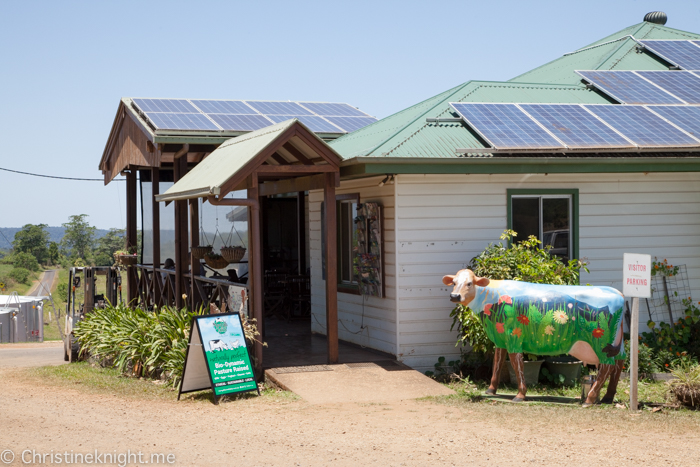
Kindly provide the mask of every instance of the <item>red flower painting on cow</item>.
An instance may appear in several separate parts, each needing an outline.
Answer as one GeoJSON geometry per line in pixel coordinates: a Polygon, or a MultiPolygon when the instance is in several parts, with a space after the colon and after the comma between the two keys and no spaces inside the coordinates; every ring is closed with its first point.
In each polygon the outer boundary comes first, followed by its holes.
{"type": "Polygon", "coordinates": [[[528,325],[530,321],[529,320],[527,316],[523,315],[519,315],[517,318],[518,322],[524,325],[528,325]]]}
{"type": "Polygon", "coordinates": [[[508,304],[512,304],[512,298],[508,295],[503,295],[499,297],[498,304],[502,304],[503,303],[508,304]]]}
{"type": "Polygon", "coordinates": [[[601,338],[604,334],[604,330],[600,328],[597,328],[592,331],[592,333],[593,337],[597,339],[601,338]]]}
{"type": "Polygon", "coordinates": [[[503,333],[505,332],[504,323],[497,322],[496,325],[496,329],[498,333],[503,333]]]}
{"type": "Polygon", "coordinates": [[[491,309],[493,305],[493,304],[488,303],[490,304],[486,304],[484,307],[483,313],[488,316],[491,316],[491,309]]]}

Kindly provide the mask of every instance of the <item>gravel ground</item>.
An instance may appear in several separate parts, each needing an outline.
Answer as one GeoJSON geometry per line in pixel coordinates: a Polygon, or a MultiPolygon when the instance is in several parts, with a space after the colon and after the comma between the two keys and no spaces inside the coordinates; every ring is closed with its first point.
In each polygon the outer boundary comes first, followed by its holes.
{"type": "Polygon", "coordinates": [[[113,453],[142,452],[143,463],[133,456],[129,465],[149,464],[152,453],[172,454],[176,465],[295,466],[374,466],[479,465],[500,466],[523,465],[616,465],[683,466],[700,464],[700,413],[670,412],[631,414],[627,410],[499,403],[467,403],[450,399],[401,401],[383,404],[355,403],[312,405],[302,400],[271,395],[226,402],[216,406],[205,400],[189,397],[181,401],[128,397],[85,390],[74,382],[60,384],[40,379],[28,369],[0,368],[0,452],[10,448],[15,454],[14,465],[23,465],[19,459],[24,450],[37,453],[113,453]]]}

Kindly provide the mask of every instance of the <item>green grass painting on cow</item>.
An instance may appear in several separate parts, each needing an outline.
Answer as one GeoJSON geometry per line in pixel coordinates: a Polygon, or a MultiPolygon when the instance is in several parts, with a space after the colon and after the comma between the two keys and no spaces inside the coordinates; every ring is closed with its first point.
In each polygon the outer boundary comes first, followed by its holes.
{"type": "MultiPolygon", "coordinates": [[[[578,271],[586,266],[575,259],[566,264],[549,254],[548,248],[541,249],[537,238],[531,237],[520,243],[491,245],[469,265],[474,269],[464,269],[443,277],[443,284],[453,286],[450,301],[469,307],[478,317],[488,337],[495,345],[492,379],[487,393],[495,394],[498,387],[500,370],[508,353],[518,381],[518,392],[514,402],[525,400],[527,390],[523,374],[523,353],[542,355],[558,355],[567,353],[587,363],[599,365],[598,377],[583,405],[588,406],[596,402],[601,388],[609,375],[611,380],[603,402],[612,401],[625,357],[624,353],[622,319],[624,298],[620,292],[610,287],[577,286],[578,271]]],[[[506,230],[501,239],[512,240],[516,233],[506,230]]]]}

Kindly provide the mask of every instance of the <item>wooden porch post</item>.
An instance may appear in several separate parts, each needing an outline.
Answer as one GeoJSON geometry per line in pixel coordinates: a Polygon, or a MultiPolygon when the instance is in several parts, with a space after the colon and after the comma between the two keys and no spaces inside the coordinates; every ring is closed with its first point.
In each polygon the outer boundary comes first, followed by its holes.
{"type": "MultiPolygon", "coordinates": [[[[249,246],[253,254],[249,254],[249,279],[252,279],[252,284],[248,287],[252,297],[252,316],[255,320],[262,339],[263,331],[263,285],[262,262],[262,244],[259,206],[254,206],[249,209],[249,246]]],[[[255,342],[254,351],[256,359],[256,371],[258,376],[262,378],[263,352],[263,347],[260,341],[255,342]]],[[[248,199],[259,200],[259,193],[258,178],[256,173],[251,175],[250,189],[248,187],[248,199]]]]}
{"type": "Polygon", "coordinates": [[[298,273],[302,275],[306,274],[306,239],[305,216],[305,192],[302,191],[297,193],[297,202],[298,244],[298,273]]]}
{"type": "MultiPolygon", "coordinates": [[[[126,175],[126,208],[127,212],[126,221],[126,245],[127,249],[136,248],[137,244],[137,190],[136,169],[131,169],[126,175]]],[[[129,306],[135,305],[135,301],[138,295],[136,278],[132,266],[127,269],[127,302],[129,306]]]]}
{"type": "Polygon", "coordinates": [[[200,261],[194,257],[193,250],[194,247],[199,246],[199,220],[198,216],[199,210],[199,198],[189,199],[190,219],[190,254],[189,256],[191,268],[191,275],[189,295],[190,299],[191,309],[195,310],[198,305],[197,290],[194,277],[200,275],[200,261]]]}
{"type": "Polygon", "coordinates": [[[325,186],[324,191],[326,236],[325,240],[326,252],[326,319],[327,335],[328,363],[333,364],[338,363],[339,354],[338,349],[338,328],[337,305],[337,232],[335,188],[336,173],[325,173],[325,186]]]}
{"type": "Polygon", "coordinates": [[[152,196],[152,226],[153,230],[152,234],[153,252],[153,274],[152,278],[153,288],[153,302],[155,307],[161,303],[161,295],[160,282],[156,276],[158,273],[155,269],[160,267],[161,258],[160,237],[160,203],[155,200],[155,196],[159,194],[159,177],[160,171],[158,167],[153,167],[151,170],[152,196]]]}
{"type": "MultiPolygon", "coordinates": [[[[187,256],[186,252],[187,246],[187,200],[179,200],[175,202],[175,305],[177,309],[182,308],[184,304],[182,296],[186,289],[183,288],[183,275],[187,268],[187,256]]],[[[177,182],[184,176],[186,171],[187,157],[186,152],[184,156],[174,160],[174,181],[177,182]]]]}

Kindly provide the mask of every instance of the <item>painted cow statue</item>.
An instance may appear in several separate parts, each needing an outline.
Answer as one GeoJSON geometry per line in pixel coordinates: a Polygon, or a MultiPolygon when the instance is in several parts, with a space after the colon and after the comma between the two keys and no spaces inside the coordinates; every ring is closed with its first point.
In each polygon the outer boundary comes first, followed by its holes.
{"type": "Polygon", "coordinates": [[[519,402],[525,400],[527,389],[524,379],[523,352],[539,355],[552,355],[569,354],[588,364],[600,365],[597,379],[584,402],[585,407],[595,403],[602,387],[609,375],[610,383],[602,402],[612,403],[625,357],[624,353],[622,321],[624,297],[618,290],[608,287],[549,285],[506,280],[493,280],[476,276],[470,269],[462,269],[455,274],[443,276],[443,284],[454,287],[449,300],[470,307],[479,317],[489,338],[496,346],[491,382],[486,394],[497,394],[500,370],[508,353],[517,378],[518,394],[512,401],[519,402]]]}

